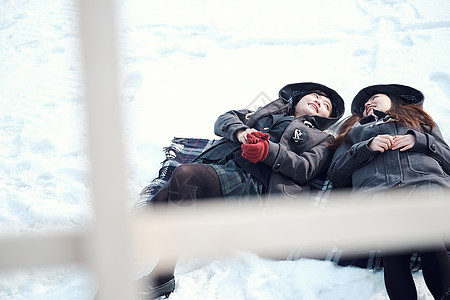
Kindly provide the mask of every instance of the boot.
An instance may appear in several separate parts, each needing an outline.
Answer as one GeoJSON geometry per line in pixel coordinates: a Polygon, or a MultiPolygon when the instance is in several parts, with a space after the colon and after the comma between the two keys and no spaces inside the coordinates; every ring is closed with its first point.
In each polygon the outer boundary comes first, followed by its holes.
{"type": "Polygon", "coordinates": [[[441,298],[440,300],[450,300],[450,288],[448,288],[444,293],[441,298]]]}
{"type": "Polygon", "coordinates": [[[137,298],[140,300],[144,300],[157,299],[161,297],[167,298],[170,294],[170,293],[174,291],[175,287],[175,280],[173,276],[170,280],[160,283],[159,283],[151,278],[149,275],[143,277],[136,282],[137,288],[137,298]]]}

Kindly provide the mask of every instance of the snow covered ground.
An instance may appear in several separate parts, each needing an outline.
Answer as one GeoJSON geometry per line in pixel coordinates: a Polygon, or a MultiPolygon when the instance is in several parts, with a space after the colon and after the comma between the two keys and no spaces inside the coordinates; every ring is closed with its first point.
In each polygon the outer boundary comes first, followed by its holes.
{"type": "MultiPolygon", "coordinates": [[[[131,207],[139,192],[156,176],[163,156],[161,149],[175,136],[214,138],[213,124],[218,115],[228,110],[255,106],[276,98],[279,91],[285,84],[304,81],[317,81],[335,89],[344,97],[348,108],[354,95],[364,86],[381,83],[397,83],[415,86],[426,95],[425,108],[439,124],[446,140],[450,143],[450,2],[439,0],[391,0],[249,1],[117,0],[121,49],[122,86],[131,207]]],[[[0,181],[0,235],[57,230],[62,232],[83,228],[92,218],[86,138],[77,2],[73,0],[1,0],[0,5],[0,181]]],[[[327,262],[307,260],[277,262],[265,260],[244,250],[234,256],[207,261],[182,260],[177,269],[178,287],[169,299],[387,299],[381,273],[348,267],[339,267],[327,262]]],[[[72,265],[51,268],[0,272],[0,299],[93,299],[97,285],[88,269],[81,266],[72,265]]],[[[418,272],[415,276],[419,289],[419,299],[432,299],[418,272]]]]}

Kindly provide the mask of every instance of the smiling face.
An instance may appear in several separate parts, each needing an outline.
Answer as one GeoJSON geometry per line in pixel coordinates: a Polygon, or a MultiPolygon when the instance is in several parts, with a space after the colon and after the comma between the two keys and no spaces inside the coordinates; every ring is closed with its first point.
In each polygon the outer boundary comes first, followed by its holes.
{"type": "Polygon", "coordinates": [[[298,117],[304,115],[316,115],[324,117],[330,117],[332,110],[332,104],[331,100],[327,97],[319,94],[320,93],[313,92],[302,97],[298,102],[295,107],[294,117],[298,117]]]}
{"type": "Polygon", "coordinates": [[[374,109],[385,112],[392,108],[392,102],[390,98],[385,94],[376,94],[372,96],[371,96],[367,102],[365,103],[364,108],[363,116],[365,117],[369,115],[372,115],[374,109]]]}

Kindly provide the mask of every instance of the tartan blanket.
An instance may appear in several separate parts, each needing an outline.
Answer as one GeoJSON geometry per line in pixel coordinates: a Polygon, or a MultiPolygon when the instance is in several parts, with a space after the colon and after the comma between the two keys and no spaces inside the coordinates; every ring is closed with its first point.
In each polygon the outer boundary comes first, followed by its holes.
{"type": "MultiPolygon", "coordinates": [[[[169,146],[163,148],[166,157],[161,166],[158,177],[152,180],[151,183],[144,188],[139,195],[139,199],[133,209],[137,210],[150,203],[153,197],[165,184],[170,178],[173,171],[178,165],[190,163],[205,150],[219,142],[219,140],[212,139],[192,138],[184,138],[174,137],[169,146]]],[[[314,198],[314,205],[321,206],[326,204],[327,198],[331,190],[332,186],[331,182],[327,179],[321,178],[316,178],[310,183],[310,187],[313,192],[314,198]]]]}
{"type": "Polygon", "coordinates": [[[197,138],[180,138],[174,137],[169,146],[163,148],[166,158],[161,164],[163,164],[159,171],[158,177],[152,180],[151,183],[144,188],[139,195],[139,199],[135,205],[134,210],[138,210],[151,202],[153,197],[165,184],[170,178],[174,169],[181,164],[186,164],[191,162],[206,149],[212,146],[220,140],[213,140],[197,138]]]}
{"type": "MultiPolygon", "coordinates": [[[[141,192],[138,200],[132,210],[139,210],[149,204],[154,196],[164,185],[169,180],[174,169],[179,165],[189,163],[206,149],[216,144],[220,140],[196,138],[184,138],[174,137],[169,146],[163,148],[166,157],[161,166],[158,177],[152,180],[141,192]]],[[[381,253],[377,250],[371,251],[357,255],[346,255],[344,250],[337,248],[326,250],[326,255],[319,257],[308,257],[311,258],[331,261],[342,266],[354,266],[379,271],[382,267],[381,253]]],[[[325,206],[329,195],[332,191],[332,183],[326,178],[316,178],[310,184],[311,192],[316,206],[325,206]]],[[[412,272],[420,269],[420,255],[415,253],[411,257],[410,264],[412,272]]],[[[292,251],[287,259],[293,260],[303,258],[301,254],[301,247],[292,251]]],[[[450,258],[450,251],[448,251],[449,255],[450,258]]]]}

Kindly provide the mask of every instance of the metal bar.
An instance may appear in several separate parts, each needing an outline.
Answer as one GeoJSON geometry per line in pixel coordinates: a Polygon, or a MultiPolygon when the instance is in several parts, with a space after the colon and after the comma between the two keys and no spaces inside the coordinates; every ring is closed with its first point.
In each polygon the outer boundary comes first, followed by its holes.
{"type": "Polygon", "coordinates": [[[162,211],[156,208],[147,210],[136,217],[134,224],[134,243],[138,259],[142,260],[159,257],[168,262],[175,260],[179,255],[199,257],[221,254],[234,249],[247,249],[257,253],[276,256],[285,254],[293,250],[300,250],[304,255],[314,256],[337,247],[348,250],[348,253],[364,250],[392,250],[418,246],[428,247],[442,242],[443,238],[450,238],[450,204],[445,195],[431,195],[427,198],[401,197],[402,194],[392,193],[374,201],[350,202],[347,194],[331,194],[327,207],[316,207],[310,204],[298,202],[283,203],[283,199],[271,199],[277,206],[262,208],[258,205],[241,205],[234,207],[219,202],[209,203],[201,202],[195,210],[177,209],[162,211]]]}
{"type": "MultiPolygon", "coordinates": [[[[315,256],[325,250],[338,247],[349,252],[374,249],[391,250],[421,246],[425,247],[432,246],[450,238],[450,202],[445,195],[430,195],[426,198],[412,197],[404,197],[397,193],[386,194],[383,198],[360,203],[348,201],[348,194],[340,194],[332,193],[329,198],[329,204],[325,207],[317,207],[307,203],[295,202],[284,203],[282,199],[271,199],[274,205],[263,208],[258,204],[252,202],[245,205],[231,206],[219,201],[202,202],[194,209],[147,209],[133,217],[131,246],[134,250],[133,261],[152,260],[157,257],[162,258],[162,263],[172,261],[180,255],[198,257],[212,256],[225,253],[235,249],[247,249],[257,253],[276,256],[300,248],[305,256],[315,256]]],[[[21,267],[70,262],[85,262],[91,249],[87,246],[86,233],[81,232],[63,235],[33,235],[0,240],[0,268],[21,267]]],[[[102,248],[102,255],[108,255],[113,249],[102,248]]],[[[113,266],[123,260],[115,257],[118,261],[110,262],[113,266]]]]}
{"type": "Polygon", "coordinates": [[[53,265],[75,263],[84,263],[87,261],[86,244],[86,232],[82,231],[62,234],[61,233],[31,234],[22,235],[18,236],[4,237],[0,240],[0,269],[4,270],[8,269],[28,267],[39,267],[53,265]]]}
{"type": "Polygon", "coordinates": [[[116,42],[117,33],[115,19],[115,1],[105,0],[80,0],[81,31],[85,71],[85,86],[87,106],[87,120],[89,131],[90,159],[92,164],[93,202],[95,216],[93,229],[91,237],[92,255],[91,263],[100,280],[99,299],[132,299],[131,274],[130,238],[127,201],[128,197],[125,186],[125,172],[123,136],[120,94],[119,90],[118,53],[116,42]]]}

